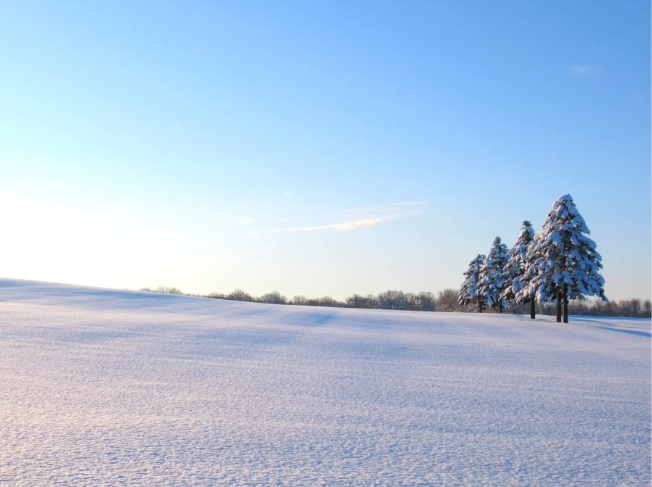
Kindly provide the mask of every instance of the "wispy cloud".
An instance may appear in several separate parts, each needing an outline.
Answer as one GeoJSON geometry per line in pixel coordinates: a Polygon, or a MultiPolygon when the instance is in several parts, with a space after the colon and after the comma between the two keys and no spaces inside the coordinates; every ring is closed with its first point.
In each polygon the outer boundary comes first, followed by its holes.
{"type": "Polygon", "coordinates": [[[338,218],[339,222],[320,225],[313,225],[297,226],[281,228],[265,231],[254,231],[246,232],[245,235],[252,236],[258,236],[264,234],[276,234],[288,232],[300,232],[333,231],[343,232],[372,227],[394,220],[419,214],[420,210],[416,207],[426,205],[427,201],[407,201],[371,207],[359,208],[355,208],[348,210],[345,214],[338,218]]]}
{"type": "Polygon", "coordinates": [[[571,66],[569,69],[570,73],[576,75],[587,76],[592,75],[596,73],[596,71],[595,67],[586,65],[574,65],[576,66],[571,66]]]}
{"type": "Polygon", "coordinates": [[[355,220],[373,218],[380,218],[390,220],[413,215],[421,212],[418,207],[426,205],[428,201],[405,201],[394,203],[365,207],[360,207],[349,209],[344,215],[344,219],[355,220]]]}
{"type": "Polygon", "coordinates": [[[342,223],[318,226],[300,227],[292,227],[283,229],[279,231],[317,231],[326,230],[347,231],[362,228],[375,226],[387,220],[382,218],[369,218],[360,220],[342,223]]]}
{"type": "Polygon", "coordinates": [[[291,193],[287,192],[283,192],[283,195],[286,197],[293,197],[293,195],[291,193]]]}

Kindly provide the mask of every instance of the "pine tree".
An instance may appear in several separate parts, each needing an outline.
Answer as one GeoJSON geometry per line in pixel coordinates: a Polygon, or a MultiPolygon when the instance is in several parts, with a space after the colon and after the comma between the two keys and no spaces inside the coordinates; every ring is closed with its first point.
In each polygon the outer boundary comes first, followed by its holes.
{"type": "Polygon", "coordinates": [[[463,273],[466,277],[463,283],[462,283],[458,297],[459,304],[465,306],[473,303],[477,303],[479,307],[479,312],[482,313],[483,307],[486,302],[485,298],[477,292],[477,287],[480,279],[479,276],[481,267],[485,258],[483,254],[478,254],[478,256],[470,262],[467,271],[463,273]]]}
{"type": "Polygon", "coordinates": [[[507,250],[507,246],[501,242],[500,237],[496,237],[493,242],[489,253],[482,264],[479,275],[480,279],[477,292],[486,299],[487,303],[493,308],[502,313],[503,309],[503,302],[502,295],[505,288],[506,279],[503,276],[504,268],[508,261],[507,250]]]}
{"type": "Polygon", "coordinates": [[[512,307],[515,309],[515,304],[525,303],[531,303],[531,318],[534,319],[534,299],[532,295],[525,296],[518,300],[517,293],[526,286],[526,282],[523,278],[526,266],[528,249],[534,238],[535,234],[530,222],[526,220],[522,224],[522,228],[515,244],[508,252],[509,260],[504,269],[503,276],[505,279],[505,288],[503,292],[503,298],[508,302],[513,303],[512,307]]]}
{"type": "Polygon", "coordinates": [[[604,301],[609,302],[604,293],[604,278],[598,273],[602,267],[600,254],[596,250],[596,243],[587,236],[590,232],[584,220],[577,209],[570,195],[564,195],[555,202],[541,230],[536,236],[529,249],[529,256],[533,261],[524,274],[529,284],[519,294],[536,292],[537,300],[541,302],[555,301],[558,307],[557,320],[560,321],[561,304],[564,303],[564,322],[568,323],[568,299],[582,299],[586,296],[599,296],[604,301]]]}

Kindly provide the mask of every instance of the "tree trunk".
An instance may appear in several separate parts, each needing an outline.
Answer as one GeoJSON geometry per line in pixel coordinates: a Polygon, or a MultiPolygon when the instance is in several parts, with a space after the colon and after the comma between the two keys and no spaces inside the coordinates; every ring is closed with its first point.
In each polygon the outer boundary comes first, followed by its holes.
{"type": "Polygon", "coordinates": [[[498,308],[499,306],[499,313],[503,313],[503,303],[502,299],[499,299],[498,308]]]}
{"type": "Polygon", "coordinates": [[[562,321],[561,316],[562,312],[561,301],[561,291],[558,289],[556,293],[556,322],[559,322],[558,323],[562,321]]]}
{"type": "Polygon", "coordinates": [[[535,319],[536,312],[535,309],[535,300],[534,295],[531,296],[530,307],[530,317],[531,319],[535,319]]]}
{"type": "Polygon", "coordinates": [[[482,313],[483,309],[483,305],[482,301],[479,301],[479,313],[482,313]]]}
{"type": "Polygon", "coordinates": [[[563,284],[563,323],[568,323],[568,295],[567,284],[563,284]]]}

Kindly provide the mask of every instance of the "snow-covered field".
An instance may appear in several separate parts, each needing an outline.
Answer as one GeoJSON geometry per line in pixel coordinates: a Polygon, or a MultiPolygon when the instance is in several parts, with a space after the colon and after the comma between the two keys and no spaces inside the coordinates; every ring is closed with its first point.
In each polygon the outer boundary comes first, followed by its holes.
{"type": "Polygon", "coordinates": [[[312,308],[241,303],[0,279],[0,481],[15,485],[337,485],[650,485],[650,320],[573,318],[565,325],[510,315],[477,315],[312,308]]]}

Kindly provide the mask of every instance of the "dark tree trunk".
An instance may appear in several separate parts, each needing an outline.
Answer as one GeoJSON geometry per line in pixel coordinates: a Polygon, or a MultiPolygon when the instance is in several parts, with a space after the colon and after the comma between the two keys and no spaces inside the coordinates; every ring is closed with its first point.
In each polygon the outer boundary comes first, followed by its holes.
{"type": "Polygon", "coordinates": [[[568,295],[567,284],[563,284],[563,323],[568,323],[568,295]]]}
{"type": "Polygon", "coordinates": [[[482,313],[483,311],[483,304],[480,300],[479,302],[479,313],[482,313]]]}
{"type": "Polygon", "coordinates": [[[499,299],[498,307],[499,309],[499,313],[503,313],[503,304],[502,299],[499,299]]]}
{"type": "Polygon", "coordinates": [[[531,296],[530,307],[530,317],[531,319],[535,319],[536,314],[535,307],[535,302],[534,295],[531,296]]]}
{"type": "Polygon", "coordinates": [[[559,322],[558,323],[562,321],[561,316],[562,312],[561,301],[561,291],[558,289],[556,293],[556,322],[559,322]]]}

